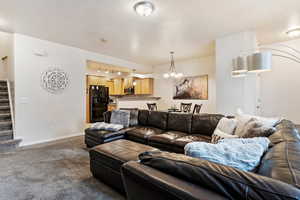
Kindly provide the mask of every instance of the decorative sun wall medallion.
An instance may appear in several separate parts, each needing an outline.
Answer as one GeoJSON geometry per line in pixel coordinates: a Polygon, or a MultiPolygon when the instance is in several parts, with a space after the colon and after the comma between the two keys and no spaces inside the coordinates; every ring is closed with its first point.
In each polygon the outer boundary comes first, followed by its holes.
{"type": "Polygon", "coordinates": [[[49,92],[54,94],[58,94],[63,92],[68,86],[69,85],[69,81],[68,74],[62,70],[58,68],[53,68],[49,69],[42,74],[41,80],[41,84],[44,89],[49,92]]]}

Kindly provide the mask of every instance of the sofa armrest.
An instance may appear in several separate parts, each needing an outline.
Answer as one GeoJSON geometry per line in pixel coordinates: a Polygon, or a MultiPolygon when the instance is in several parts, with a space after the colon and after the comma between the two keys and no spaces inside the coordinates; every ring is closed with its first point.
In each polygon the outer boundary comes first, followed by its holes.
{"type": "Polygon", "coordinates": [[[182,180],[171,175],[165,173],[158,170],[134,161],[131,161],[124,164],[121,169],[123,182],[125,186],[126,191],[128,200],[154,200],[152,199],[159,200],[211,200],[209,199],[217,200],[221,200],[228,199],[216,193],[204,188],[198,186],[189,182],[182,180]]]}
{"type": "Polygon", "coordinates": [[[202,159],[194,158],[180,154],[157,151],[155,152],[146,152],[140,155],[141,162],[146,165],[154,168],[192,183],[216,192],[230,199],[254,199],[258,200],[269,199],[300,199],[300,189],[294,186],[271,178],[240,170],[230,167],[207,161],[202,159]]]}

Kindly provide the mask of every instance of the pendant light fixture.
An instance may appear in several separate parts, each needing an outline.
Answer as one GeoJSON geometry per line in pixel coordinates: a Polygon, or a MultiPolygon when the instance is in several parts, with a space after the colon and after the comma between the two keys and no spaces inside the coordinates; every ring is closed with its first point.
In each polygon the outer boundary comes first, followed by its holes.
{"type": "Polygon", "coordinates": [[[169,70],[169,72],[164,74],[164,76],[163,74],[164,78],[179,78],[183,76],[183,73],[177,73],[176,71],[174,57],[174,52],[172,52],[174,51],[170,52],[171,64],[169,70]]]}

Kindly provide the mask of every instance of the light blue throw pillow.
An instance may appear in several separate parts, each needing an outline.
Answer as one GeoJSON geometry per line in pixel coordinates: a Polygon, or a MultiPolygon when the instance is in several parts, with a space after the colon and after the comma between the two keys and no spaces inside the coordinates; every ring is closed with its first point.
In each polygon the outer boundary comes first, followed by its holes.
{"type": "Polygon", "coordinates": [[[226,139],[220,140],[218,144],[214,144],[203,142],[196,142],[188,143],[185,147],[185,154],[189,156],[203,159],[220,164],[232,167],[245,171],[251,171],[255,169],[259,165],[261,158],[266,150],[267,150],[270,143],[269,139],[265,137],[258,137],[254,138],[250,138],[244,139],[240,138],[232,139],[226,139]]]}

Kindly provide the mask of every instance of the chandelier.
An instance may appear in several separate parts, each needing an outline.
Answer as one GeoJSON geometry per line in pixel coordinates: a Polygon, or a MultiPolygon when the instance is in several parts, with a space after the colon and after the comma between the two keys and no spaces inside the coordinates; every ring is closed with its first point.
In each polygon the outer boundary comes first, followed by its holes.
{"type": "Polygon", "coordinates": [[[174,59],[174,52],[170,52],[171,62],[170,69],[169,67],[169,72],[164,74],[164,76],[163,74],[164,78],[179,78],[183,76],[183,73],[177,73],[176,71],[174,59]]]}

